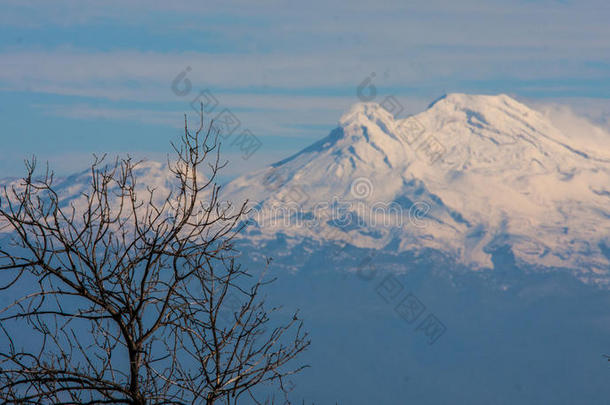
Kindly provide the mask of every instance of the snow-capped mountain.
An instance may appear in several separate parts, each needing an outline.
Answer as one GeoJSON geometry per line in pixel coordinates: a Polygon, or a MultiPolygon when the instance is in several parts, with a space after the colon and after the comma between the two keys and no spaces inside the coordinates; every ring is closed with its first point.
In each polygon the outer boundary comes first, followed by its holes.
{"type": "MultiPolygon", "coordinates": [[[[133,172],[136,182],[136,191],[141,198],[147,198],[149,189],[155,189],[154,198],[156,203],[162,203],[165,198],[176,185],[175,175],[169,171],[166,163],[147,160],[137,162],[133,172]]],[[[84,209],[86,206],[86,201],[85,194],[90,194],[92,177],[91,167],[80,172],[65,177],[53,178],[53,188],[59,198],[59,207],[67,207],[71,205],[78,209],[84,209]]],[[[17,178],[7,179],[0,180],[0,187],[6,186],[9,191],[9,197],[12,197],[11,188],[20,189],[23,183],[23,179],[17,178]]],[[[111,190],[110,195],[118,194],[118,185],[112,182],[109,186],[111,190]]],[[[103,165],[109,168],[114,167],[115,161],[105,160],[103,165]]],[[[36,172],[39,176],[43,172],[36,172]]]]}
{"type": "MultiPolygon", "coordinates": [[[[469,269],[495,268],[494,255],[498,250],[509,251],[516,264],[536,268],[568,268],[582,280],[604,283],[610,282],[610,134],[604,147],[588,147],[586,143],[569,138],[544,115],[505,95],[491,96],[450,94],[434,102],[422,113],[403,119],[394,118],[382,105],[371,103],[358,104],[340,118],[339,125],[329,135],[296,154],[261,170],[237,178],[222,188],[221,198],[235,203],[250,200],[250,223],[241,237],[254,246],[273,246],[273,240],[282,239],[282,255],[290,255],[292,250],[311,255],[314,249],[335,243],[393,254],[427,255],[432,250],[469,269]]],[[[149,161],[140,164],[136,172],[139,188],[154,187],[159,198],[168,194],[174,181],[165,164],[149,161]]],[[[90,175],[88,170],[55,182],[64,206],[77,201],[89,187],[90,175]]],[[[266,255],[277,257],[279,252],[269,251],[266,255]]]]}
{"type": "Polygon", "coordinates": [[[573,269],[582,279],[602,281],[610,272],[610,137],[606,149],[591,150],[569,139],[542,114],[505,95],[491,96],[451,94],[436,101],[424,112],[405,119],[396,119],[381,105],[369,103],[356,105],[342,117],[337,128],[324,138],[298,153],[265,169],[237,178],[225,187],[223,197],[237,201],[248,199],[253,203],[252,222],[244,236],[256,244],[275,238],[280,234],[294,247],[304,240],[320,242],[338,241],[358,247],[380,249],[395,252],[437,250],[474,269],[493,268],[492,255],[497,248],[509,247],[518,264],[540,267],[573,269]]]}

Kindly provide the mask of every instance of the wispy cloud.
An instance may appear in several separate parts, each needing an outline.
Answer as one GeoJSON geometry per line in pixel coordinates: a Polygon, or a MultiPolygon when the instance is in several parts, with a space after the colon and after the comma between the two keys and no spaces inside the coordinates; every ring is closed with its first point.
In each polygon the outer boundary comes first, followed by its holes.
{"type": "Polygon", "coordinates": [[[575,72],[588,78],[610,78],[608,72],[591,63],[589,57],[574,58],[563,62],[561,52],[541,58],[542,49],[513,49],[481,51],[475,48],[438,50],[406,49],[403,54],[391,54],[385,57],[374,55],[367,57],[343,51],[328,53],[313,53],[305,55],[277,54],[219,55],[194,52],[162,53],[131,51],[94,52],[68,49],[59,49],[47,51],[21,51],[3,52],[0,61],[0,83],[7,89],[105,98],[115,100],[168,100],[173,96],[168,90],[175,76],[188,67],[193,71],[188,78],[196,85],[224,90],[248,92],[252,89],[268,92],[292,90],[297,94],[324,88],[326,93],[346,92],[372,71],[386,72],[380,79],[379,85],[423,88],[433,86],[441,79],[445,82],[458,84],[476,81],[496,80],[501,87],[503,81],[545,79],[538,84],[543,93],[545,86],[556,87],[562,83],[548,83],[549,79],[565,78],[571,81],[575,72]]]}
{"type": "Polygon", "coordinates": [[[572,144],[581,148],[600,151],[610,151],[610,100],[588,99],[581,99],[567,99],[561,100],[562,103],[556,101],[551,103],[532,100],[529,104],[542,113],[559,129],[569,138],[572,144]]]}
{"type": "MultiPolygon", "coordinates": [[[[57,117],[65,119],[56,129],[77,134],[83,121],[117,125],[98,127],[115,131],[138,131],[131,123],[177,128],[198,91],[208,88],[219,100],[221,108],[231,108],[243,125],[262,138],[270,138],[269,144],[292,145],[293,150],[325,135],[345,110],[356,101],[355,88],[365,77],[375,71],[375,82],[380,94],[397,96],[411,114],[423,110],[428,102],[445,92],[496,93],[504,92],[541,101],[590,100],[588,109],[598,108],[596,122],[604,126],[609,112],[592,98],[610,99],[610,2],[599,0],[579,2],[547,0],[509,2],[469,0],[461,2],[430,0],[372,2],[363,0],[344,2],[314,0],[304,3],[291,3],[290,8],[280,1],[175,1],[61,0],[46,2],[30,0],[5,0],[0,18],[0,96],[2,118],[8,128],[29,132],[34,140],[47,126],[45,121],[57,117]],[[191,91],[182,97],[171,90],[172,81],[187,68],[191,91]],[[25,115],[33,127],[20,128],[25,115]]],[[[94,140],[74,135],[63,147],[78,150],[95,148],[94,140]]],[[[3,131],[3,146],[11,149],[10,131],[3,131]]],[[[142,133],[151,128],[143,125],[142,133]]]]}

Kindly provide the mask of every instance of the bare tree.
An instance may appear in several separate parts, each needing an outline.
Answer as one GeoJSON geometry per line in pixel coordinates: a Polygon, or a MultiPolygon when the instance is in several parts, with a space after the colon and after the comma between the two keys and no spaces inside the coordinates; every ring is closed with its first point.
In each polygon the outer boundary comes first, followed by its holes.
{"type": "Polygon", "coordinates": [[[4,188],[0,202],[0,224],[11,236],[10,246],[0,246],[0,297],[13,301],[0,312],[0,397],[4,402],[69,404],[74,403],[236,403],[239,398],[256,398],[256,389],[268,383],[283,389],[287,377],[303,369],[290,362],[310,344],[296,313],[284,319],[276,307],[267,312],[259,289],[267,282],[246,272],[235,263],[234,237],[244,224],[246,203],[237,207],[220,201],[216,175],[222,167],[212,123],[204,130],[203,112],[198,130],[192,133],[186,125],[179,144],[172,144],[178,158],[167,166],[175,179],[169,194],[138,183],[137,173],[140,163],[128,158],[106,163],[105,157],[95,159],[90,171],[88,190],[67,203],[57,190],[50,170],[37,177],[35,160],[26,163],[27,175],[20,183],[4,188]]]}

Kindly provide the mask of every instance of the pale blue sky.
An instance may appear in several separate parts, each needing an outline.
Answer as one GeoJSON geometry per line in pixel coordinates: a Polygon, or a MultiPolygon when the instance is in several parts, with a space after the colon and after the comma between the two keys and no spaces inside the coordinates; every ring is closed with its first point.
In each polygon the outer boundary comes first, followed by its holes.
{"type": "Polygon", "coordinates": [[[326,135],[349,106],[358,101],[355,87],[374,71],[379,101],[386,95],[394,95],[404,104],[407,113],[416,113],[445,92],[506,93],[533,103],[565,103],[603,124],[610,115],[610,4],[607,0],[581,1],[388,1],[379,3],[364,1],[253,2],[249,1],[116,1],[60,0],[50,1],[5,0],[0,3],[0,177],[22,174],[22,159],[33,152],[64,174],[87,166],[91,152],[132,152],[152,158],[163,158],[182,123],[181,114],[190,110],[189,102],[202,90],[209,89],[219,102],[214,114],[229,107],[245,128],[251,130],[263,144],[249,160],[242,160],[236,147],[226,147],[226,156],[232,161],[228,173],[234,175],[282,158],[326,135]],[[172,81],[186,68],[192,90],[182,97],[172,90],[172,81]]]}

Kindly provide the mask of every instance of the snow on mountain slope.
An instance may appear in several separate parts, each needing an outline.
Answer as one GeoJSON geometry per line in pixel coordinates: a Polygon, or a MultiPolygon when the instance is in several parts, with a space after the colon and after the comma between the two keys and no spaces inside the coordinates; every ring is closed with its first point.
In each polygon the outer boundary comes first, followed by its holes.
{"type": "MultiPolygon", "coordinates": [[[[136,190],[142,193],[142,198],[146,197],[148,188],[155,189],[156,198],[161,202],[170,192],[175,183],[174,175],[168,171],[167,164],[154,161],[142,161],[137,163],[134,173],[137,185],[136,190]]],[[[92,176],[91,169],[89,168],[82,171],[63,178],[55,178],[53,182],[54,188],[60,199],[60,207],[66,207],[73,203],[78,207],[85,203],[83,194],[90,191],[92,176]]],[[[7,186],[8,188],[15,187],[19,189],[24,180],[17,178],[15,179],[6,179],[0,184],[7,186]]],[[[115,185],[111,185],[112,193],[119,192],[115,185]]],[[[112,167],[113,162],[108,162],[108,167],[112,167]]]]}
{"type": "Polygon", "coordinates": [[[424,248],[437,249],[474,268],[491,268],[493,250],[510,245],[517,262],[536,266],[572,268],[586,279],[604,279],[610,272],[610,137],[606,149],[589,150],[572,142],[542,114],[505,95],[489,96],[450,94],[436,101],[424,112],[406,119],[395,119],[379,104],[358,104],[342,117],[338,127],[326,137],[295,155],[257,172],[240,177],[226,186],[223,196],[230,200],[249,199],[253,204],[253,223],[245,235],[253,241],[271,239],[282,233],[295,245],[304,238],[325,242],[329,240],[346,242],[355,246],[400,251],[419,251],[424,248]]]}
{"type": "MultiPolygon", "coordinates": [[[[133,171],[135,183],[135,190],[137,197],[140,201],[147,201],[151,198],[150,190],[154,190],[152,197],[153,201],[159,208],[177,185],[175,175],[169,170],[167,164],[153,161],[144,161],[138,162],[132,161],[131,163],[136,165],[133,171]]],[[[92,172],[90,168],[75,174],[61,178],[53,178],[52,186],[59,199],[59,206],[66,213],[70,215],[74,207],[75,221],[82,224],[82,216],[87,210],[87,196],[91,196],[92,178],[92,172]]],[[[23,190],[24,179],[6,179],[0,182],[0,199],[3,205],[9,199],[16,204],[16,200],[13,190],[19,193],[23,190]]],[[[115,180],[107,185],[110,206],[118,212],[121,202],[120,197],[121,193],[118,185],[115,180]]],[[[0,218],[0,236],[12,232],[13,228],[0,218]]],[[[45,190],[36,195],[43,200],[50,197],[45,190]]],[[[113,162],[108,161],[105,167],[111,170],[114,166],[113,162]]],[[[130,209],[122,209],[125,217],[130,214],[130,209]]],[[[121,168],[117,168],[117,177],[121,171],[121,168]]],[[[145,215],[145,211],[141,209],[140,214],[145,215]]],[[[104,168],[98,166],[98,170],[104,168]]],[[[37,172],[41,176],[43,173],[37,172]]]]}
{"type": "MultiPolygon", "coordinates": [[[[451,94],[436,101],[424,112],[405,119],[396,119],[381,106],[373,103],[358,104],[341,117],[339,124],[329,135],[298,153],[271,166],[238,178],[223,187],[221,198],[235,202],[250,201],[251,220],[242,237],[256,245],[280,238],[288,244],[288,250],[302,247],[305,240],[319,246],[335,242],[392,253],[411,252],[416,255],[435,250],[456,262],[474,269],[494,268],[494,252],[510,250],[517,264],[533,267],[570,268],[583,280],[610,283],[610,134],[606,134],[606,147],[588,147],[588,143],[571,140],[544,115],[504,95],[490,96],[451,94]]],[[[164,198],[176,182],[163,163],[142,162],[136,171],[140,190],[155,187],[157,198],[164,198]]],[[[55,182],[63,204],[77,203],[89,186],[90,173],[86,171],[55,182]]]]}

